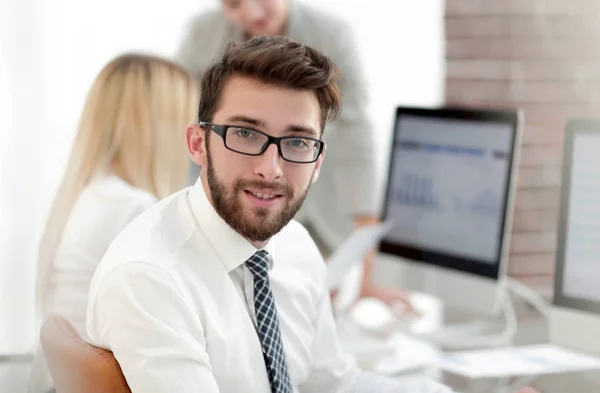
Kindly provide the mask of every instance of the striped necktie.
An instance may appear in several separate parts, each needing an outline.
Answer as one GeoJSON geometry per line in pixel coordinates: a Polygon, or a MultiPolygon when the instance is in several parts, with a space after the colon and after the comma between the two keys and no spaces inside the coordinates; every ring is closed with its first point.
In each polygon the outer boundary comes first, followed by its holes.
{"type": "Polygon", "coordinates": [[[246,265],[254,277],[254,303],[258,329],[258,333],[262,346],[263,353],[267,368],[272,393],[293,393],[290,381],[281,335],[274,298],[270,286],[268,274],[268,253],[261,249],[246,261],[246,265]]]}

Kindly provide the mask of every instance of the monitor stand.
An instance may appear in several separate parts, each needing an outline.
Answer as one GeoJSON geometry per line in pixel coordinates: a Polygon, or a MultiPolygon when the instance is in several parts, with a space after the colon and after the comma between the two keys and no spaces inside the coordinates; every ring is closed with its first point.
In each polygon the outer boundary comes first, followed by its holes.
{"type": "Polygon", "coordinates": [[[534,291],[517,280],[507,277],[500,282],[501,299],[501,312],[504,328],[498,332],[498,322],[489,320],[473,320],[462,323],[444,324],[432,330],[415,325],[411,330],[411,334],[428,341],[445,350],[453,350],[508,346],[513,344],[518,327],[518,322],[511,294],[523,300],[532,306],[542,315],[547,318],[549,314],[549,305],[534,291]]]}

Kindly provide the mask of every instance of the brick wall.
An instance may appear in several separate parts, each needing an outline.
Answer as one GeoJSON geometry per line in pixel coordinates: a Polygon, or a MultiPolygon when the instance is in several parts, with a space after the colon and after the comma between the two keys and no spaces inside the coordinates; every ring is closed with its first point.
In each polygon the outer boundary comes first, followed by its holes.
{"type": "Polygon", "coordinates": [[[450,104],[481,106],[516,106],[524,109],[525,125],[522,141],[521,155],[509,269],[509,273],[532,285],[548,296],[552,282],[561,172],[563,130],[567,118],[575,116],[600,116],[600,0],[446,0],[445,26],[446,30],[446,102],[450,104]]]}

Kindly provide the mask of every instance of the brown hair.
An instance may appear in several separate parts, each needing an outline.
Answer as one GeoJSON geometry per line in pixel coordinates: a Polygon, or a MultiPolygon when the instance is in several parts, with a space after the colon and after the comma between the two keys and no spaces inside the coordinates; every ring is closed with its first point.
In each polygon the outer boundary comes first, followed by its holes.
{"type": "Polygon", "coordinates": [[[219,105],[223,89],[232,75],[240,75],[255,78],[265,83],[283,87],[304,90],[313,90],[317,97],[321,110],[321,129],[323,130],[326,122],[333,120],[339,116],[342,108],[339,84],[341,75],[336,65],[330,58],[315,50],[286,37],[263,37],[254,38],[241,44],[229,44],[221,60],[215,63],[205,71],[201,83],[201,95],[198,111],[198,117],[200,121],[211,122],[219,105]]]}

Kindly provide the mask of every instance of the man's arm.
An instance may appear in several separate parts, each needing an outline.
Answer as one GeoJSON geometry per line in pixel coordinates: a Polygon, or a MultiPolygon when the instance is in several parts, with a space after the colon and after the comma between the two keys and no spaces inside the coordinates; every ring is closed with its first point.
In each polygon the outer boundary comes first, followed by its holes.
{"type": "Polygon", "coordinates": [[[322,392],[337,393],[452,393],[449,388],[432,381],[401,382],[371,373],[361,372],[356,365],[355,361],[348,355],[342,353],[332,313],[329,297],[326,290],[324,290],[317,308],[317,316],[315,330],[315,339],[312,346],[313,369],[309,378],[300,388],[300,393],[318,393],[322,392]]]}
{"type": "Polygon", "coordinates": [[[174,56],[174,59],[191,73],[199,80],[203,71],[198,60],[202,55],[202,49],[205,49],[206,45],[205,40],[207,38],[202,35],[202,30],[204,19],[202,14],[193,18],[187,23],[186,28],[181,41],[174,56]]]}
{"type": "MultiPolygon", "coordinates": [[[[372,250],[365,258],[363,262],[363,275],[359,295],[361,298],[366,297],[372,297],[381,301],[401,315],[407,315],[415,312],[409,297],[404,291],[394,288],[383,287],[374,283],[373,276],[375,261],[375,250],[372,250]]],[[[375,217],[357,217],[355,220],[355,227],[359,228],[363,226],[370,226],[379,224],[379,219],[375,217]]]]}
{"type": "Polygon", "coordinates": [[[223,51],[225,46],[230,40],[228,36],[228,28],[229,24],[221,10],[217,9],[204,12],[195,16],[188,22],[183,34],[182,39],[175,53],[175,60],[200,80],[204,71],[219,55],[223,51]]]}
{"type": "Polygon", "coordinates": [[[343,100],[343,108],[339,118],[326,127],[326,134],[331,128],[331,134],[335,133],[335,154],[332,158],[336,173],[336,184],[340,189],[337,195],[345,199],[344,204],[354,219],[362,216],[371,217],[379,217],[379,196],[377,190],[377,175],[376,142],[375,131],[368,117],[369,98],[366,78],[352,30],[348,25],[339,23],[331,24],[331,30],[328,34],[330,42],[327,52],[337,64],[343,76],[343,80],[340,86],[343,100]]]}
{"type": "Polygon", "coordinates": [[[179,290],[171,275],[164,269],[142,262],[134,262],[116,268],[103,277],[95,290],[91,292],[87,323],[87,330],[93,344],[111,350],[114,354],[123,371],[132,393],[218,393],[218,388],[206,350],[203,327],[200,318],[190,303],[179,290]]]}

